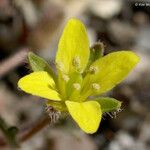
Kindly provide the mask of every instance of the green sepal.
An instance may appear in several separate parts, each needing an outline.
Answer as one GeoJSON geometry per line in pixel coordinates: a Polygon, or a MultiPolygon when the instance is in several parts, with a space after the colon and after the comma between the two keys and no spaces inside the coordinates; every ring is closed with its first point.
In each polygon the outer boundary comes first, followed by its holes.
{"type": "Polygon", "coordinates": [[[49,73],[52,78],[56,81],[56,77],[53,71],[48,63],[42,58],[38,56],[32,52],[29,52],[28,55],[29,65],[30,63],[31,68],[34,72],[37,71],[45,71],[49,73]]]}
{"type": "Polygon", "coordinates": [[[102,42],[96,42],[95,44],[91,46],[90,50],[90,54],[89,63],[91,64],[92,63],[103,56],[104,50],[104,46],[102,42]]]}
{"type": "Polygon", "coordinates": [[[97,42],[91,46],[90,49],[90,55],[88,63],[86,68],[83,74],[84,77],[87,73],[88,73],[90,65],[97,60],[103,56],[104,52],[104,44],[101,42],[97,42]]]}
{"type": "Polygon", "coordinates": [[[109,112],[114,111],[120,108],[122,103],[122,102],[119,101],[113,98],[107,97],[101,97],[93,100],[96,101],[101,105],[102,112],[104,113],[105,112],[109,112]]]}
{"type": "Polygon", "coordinates": [[[68,111],[67,110],[66,106],[64,102],[60,102],[52,101],[48,100],[46,104],[47,106],[51,106],[55,109],[62,112],[68,111]]]}

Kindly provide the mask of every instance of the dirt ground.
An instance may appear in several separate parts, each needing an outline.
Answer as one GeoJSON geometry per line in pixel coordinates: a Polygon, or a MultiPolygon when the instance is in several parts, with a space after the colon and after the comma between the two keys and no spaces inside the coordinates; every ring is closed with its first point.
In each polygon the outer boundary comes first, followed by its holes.
{"type": "MultiPolygon", "coordinates": [[[[44,100],[27,94],[17,88],[17,81],[23,76],[31,72],[27,60],[27,52],[32,51],[44,58],[53,66],[58,42],[65,23],[70,17],[77,17],[85,23],[89,35],[91,46],[95,41],[100,41],[104,43],[105,48],[104,55],[114,51],[125,50],[131,50],[135,52],[140,56],[141,60],[137,66],[129,75],[124,82],[118,85],[106,95],[117,99],[123,101],[122,111],[108,114],[103,117],[101,125],[96,133],[92,135],[88,135],[82,132],[72,120],[69,116],[65,117],[63,116],[56,125],[49,125],[33,136],[20,144],[19,150],[105,150],[150,150],[150,1],[148,0],[63,0],[0,0],[0,117],[10,126],[16,126],[19,130],[19,134],[40,120],[43,115],[47,115],[45,109],[44,100]]],[[[13,149],[4,144],[4,136],[0,129],[0,150],[9,150],[13,149]]]]}

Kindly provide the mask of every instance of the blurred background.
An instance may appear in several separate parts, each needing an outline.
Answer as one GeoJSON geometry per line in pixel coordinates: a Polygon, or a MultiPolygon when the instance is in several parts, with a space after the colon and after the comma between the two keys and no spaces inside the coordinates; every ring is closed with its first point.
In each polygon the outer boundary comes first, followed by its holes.
{"type": "MultiPolygon", "coordinates": [[[[68,117],[59,121],[56,125],[48,126],[29,139],[22,143],[18,149],[23,150],[109,150],[150,150],[150,1],[148,0],[62,0],[0,0],[0,118],[10,126],[15,126],[25,128],[40,119],[42,115],[46,113],[44,103],[41,99],[24,93],[17,88],[17,81],[23,76],[31,72],[27,62],[27,52],[32,51],[44,58],[54,67],[54,60],[58,42],[63,28],[67,20],[72,17],[76,17],[83,21],[86,26],[90,40],[91,45],[98,41],[103,42],[105,47],[105,54],[119,50],[132,50],[140,56],[141,60],[138,65],[127,78],[127,79],[107,94],[107,95],[115,98],[123,102],[122,111],[117,113],[117,115],[112,114],[108,114],[104,116],[99,129],[94,135],[88,135],[82,132],[72,120],[68,117]]],[[[2,141],[4,137],[3,133],[0,129],[0,150],[9,150],[10,148],[4,145],[2,141]]]]}

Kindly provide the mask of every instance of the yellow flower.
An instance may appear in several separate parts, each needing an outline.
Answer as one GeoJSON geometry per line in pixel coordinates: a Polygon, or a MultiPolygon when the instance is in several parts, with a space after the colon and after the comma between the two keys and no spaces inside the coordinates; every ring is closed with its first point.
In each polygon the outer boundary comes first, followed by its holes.
{"type": "Polygon", "coordinates": [[[105,112],[115,110],[121,106],[121,102],[109,97],[103,97],[90,99],[89,97],[99,95],[104,93],[111,89],[123,80],[139,61],[139,57],[131,51],[124,51],[114,52],[102,57],[96,53],[100,51],[100,50],[96,52],[90,49],[88,38],[86,30],[84,26],[79,20],[75,19],[70,19],[67,24],[63,32],[59,42],[58,49],[56,56],[57,77],[54,73],[48,64],[41,58],[32,53],[29,53],[28,57],[31,66],[34,72],[24,77],[19,80],[18,85],[22,90],[28,93],[48,99],[47,104],[61,111],[65,111],[69,112],[72,117],[77,123],[81,129],[87,133],[92,133],[96,132],[99,126],[102,117],[102,113],[105,112]]]}

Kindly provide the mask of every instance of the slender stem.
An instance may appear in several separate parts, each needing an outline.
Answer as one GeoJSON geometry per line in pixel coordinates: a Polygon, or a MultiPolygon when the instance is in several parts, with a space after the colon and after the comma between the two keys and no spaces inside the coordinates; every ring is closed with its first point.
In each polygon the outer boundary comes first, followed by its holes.
{"type": "MultiPolygon", "coordinates": [[[[44,115],[40,121],[39,120],[35,122],[32,126],[20,129],[20,132],[18,134],[18,139],[19,143],[25,142],[26,141],[32,137],[41,130],[45,127],[50,123],[50,118],[46,115],[44,113],[44,115]]],[[[6,146],[7,144],[5,140],[1,137],[0,138],[0,147],[6,146]]]]}
{"type": "Polygon", "coordinates": [[[37,123],[39,124],[36,123],[30,128],[22,134],[22,132],[19,138],[19,141],[22,142],[26,141],[27,140],[37,133],[42,129],[47,126],[50,122],[50,118],[48,116],[44,117],[37,123]]]}

